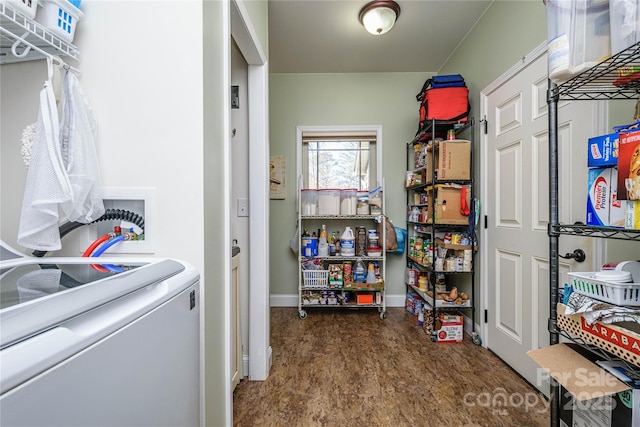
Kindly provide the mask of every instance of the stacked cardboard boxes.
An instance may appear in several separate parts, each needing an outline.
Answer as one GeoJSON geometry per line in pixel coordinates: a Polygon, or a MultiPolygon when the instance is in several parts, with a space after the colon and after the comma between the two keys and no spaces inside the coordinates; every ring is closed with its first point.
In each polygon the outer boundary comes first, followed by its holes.
{"type": "Polygon", "coordinates": [[[588,146],[588,187],[586,225],[634,229],[640,229],[640,131],[614,133],[590,138],[588,146]]]}

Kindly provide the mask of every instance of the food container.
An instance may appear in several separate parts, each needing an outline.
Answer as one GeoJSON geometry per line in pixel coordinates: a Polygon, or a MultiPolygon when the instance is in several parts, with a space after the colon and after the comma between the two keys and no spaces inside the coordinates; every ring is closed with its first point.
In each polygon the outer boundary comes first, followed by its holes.
{"type": "Polygon", "coordinates": [[[547,19],[548,61],[548,74],[550,79],[557,83],[562,83],[609,57],[611,53],[611,37],[609,11],[609,0],[546,0],[547,19]]]}
{"type": "Polygon", "coordinates": [[[356,211],[357,215],[370,215],[369,204],[369,195],[368,191],[357,191],[357,202],[356,211]]]}
{"type": "Polygon", "coordinates": [[[301,189],[301,216],[313,216],[318,214],[318,195],[317,190],[313,189],[301,189]]]}
{"type": "Polygon", "coordinates": [[[378,248],[369,248],[367,251],[367,256],[372,257],[381,257],[382,255],[382,248],[380,247],[376,247],[378,248]]]}
{"type": "Polygon", "coordinates": [[[340,201],[341,189],[318,189],[318,215],[340,215],[340,201]]]}
{"type": "Polygon", "coordinates": [[[357,189],[353,188],[349,188],[345,189],[340,189],[340,215],[355,215],[356,211],[357,189]]]}
{"type": "Polygon", "coordinates": [[[383,187],[379,186],[369,192],[368,197],[368,203],[371,216],[372,215],[382,215],[382,188],[383,187]]]}
{"type": "Polygon", "coordinates": [[[614,55],[640,41],[640,0],[609,0],[610,8],[609,12],[610,18],[611,44],[611,53],[614,55]]]}

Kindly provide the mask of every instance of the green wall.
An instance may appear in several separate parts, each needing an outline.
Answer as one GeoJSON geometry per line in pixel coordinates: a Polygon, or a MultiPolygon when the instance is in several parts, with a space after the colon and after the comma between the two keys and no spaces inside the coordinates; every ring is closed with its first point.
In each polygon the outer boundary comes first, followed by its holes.
{"type": "MultiPolygon", "coordinates": [[[[405,227],[405,194],[403,184],[404,172],[406,168],[406,143],[412,139],[417,129],[418,115],[418,104],[414,97],[432,72],[416,73],[288,74],[270,74],[270,145],[271,155],[283,155],[286,159],[286,200],[272,200],[270,204],[270,257],[272,261],[270,269],[271,295],[297,294],[297,259],[289,247],[289,242],[295,232],[296,216],[296,126],[365,125],[383,125],[383,174],[386,184],[386,214],[397,226],[405,227]]],[[[387,263],[388,294],[404,294],[404,262],[401,256],[389,255],[387,263]]]]}

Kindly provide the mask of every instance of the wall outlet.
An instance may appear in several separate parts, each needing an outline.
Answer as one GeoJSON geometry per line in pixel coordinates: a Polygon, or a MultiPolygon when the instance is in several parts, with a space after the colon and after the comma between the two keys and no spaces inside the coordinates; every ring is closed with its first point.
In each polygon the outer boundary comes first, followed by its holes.
{"type": "Polygon", "coordinates": [[[238,198],[237,201],[237,216],[240,217],[248,217],[249,215],[249,203],[248,198],[238,198]]]}

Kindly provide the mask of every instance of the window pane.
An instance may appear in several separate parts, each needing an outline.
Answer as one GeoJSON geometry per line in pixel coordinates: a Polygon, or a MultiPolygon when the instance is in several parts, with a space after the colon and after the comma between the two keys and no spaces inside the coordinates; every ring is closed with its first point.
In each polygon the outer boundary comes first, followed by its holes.
{"type": "Polygon", "coordinates": [[[307,143],[308,152],[307,176],[308,188],[346,188],[369,189],[370,185],[369,179],[370,157],[370,141],[316,141],[307,143]]]}

